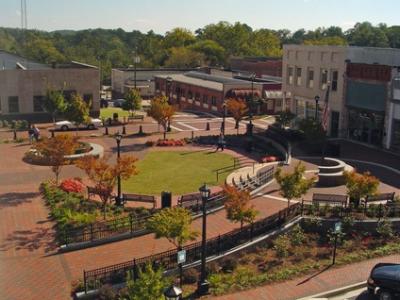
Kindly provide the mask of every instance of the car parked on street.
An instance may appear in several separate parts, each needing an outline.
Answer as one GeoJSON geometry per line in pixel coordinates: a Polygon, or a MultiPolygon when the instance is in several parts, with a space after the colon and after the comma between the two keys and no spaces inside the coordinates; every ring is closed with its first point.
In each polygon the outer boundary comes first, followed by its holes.
{"type": "MultiPolygon", "coordinates": [[[[81,129],[87,129],[92,130],[98,128],[102,126],[102,120],[96,118],[92,118],[89,122],[84,124],[80,124],[78,127],[81,129]]],[[[69,130],[76,129],[76,124],[66,120],[62,121],[60,121],[55,123],[55,130],[60,130],[65,131],[69,130]]]]}
{"type": "Polygon", "coordinates": [[[114,107],[122,107],[123,105],[126,101],[127,100],[120,98],[122,99],[118,99],[112,100],[112,102],[114,107]]]}
{"type": "Polygon", "coordinates": [[[370,276],[368,279],[367,284],[368,292],[371,294],[375,294],[376,290],[380,300],[390,300],[399,299],[400,295],[400,264],[390,263],[380,263],[375,265],[371,272],[370,276]]]}

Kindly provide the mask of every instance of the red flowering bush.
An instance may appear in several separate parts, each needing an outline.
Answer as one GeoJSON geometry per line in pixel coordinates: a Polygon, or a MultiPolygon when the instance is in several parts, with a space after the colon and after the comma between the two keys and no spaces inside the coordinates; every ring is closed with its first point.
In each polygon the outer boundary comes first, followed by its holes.
{"type": "Polygon", "coordinates": [[[261,163],[273,162],[278,161],[278,157],[274,156],[270,155],[272,156],[267,156],[263,157],[261,161],[263,162],[261,163]]]}
{"type": "Polygon", "coordinates": [[[171,139],[161,140],[162,139],[158,140],[156,145],[159,146],[163,147],[174,146],[184,146],[185,144],[184,140],[177,140],[171,139]]]}
{"type": "Polygon", "coordinates": [[[63,191],[68,192],[81,193],[84,191],[85,187],[85,186],[81,181],[80,179],[74,178],[69,178],[71,179],[66,179],[61,182],[60,187],[63,191]]]}

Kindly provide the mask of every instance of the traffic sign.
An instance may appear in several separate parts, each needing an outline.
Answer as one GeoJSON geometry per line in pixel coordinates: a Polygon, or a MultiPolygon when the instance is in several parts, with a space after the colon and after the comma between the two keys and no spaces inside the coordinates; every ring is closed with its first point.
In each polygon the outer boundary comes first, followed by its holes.
{"type": "Polygon", "coordinates": [[[340,232],[342,227],[342,223],[340,222],[336,222],[335,225],[335,233],[336,233],[340,232]]]}
{"type": "Polygon", "coordinates": [[[182,251],[178,251],[177,256],[177,263],[180,264],[185,263],[186,261],[186,250],[180,250],[182,251]]]}

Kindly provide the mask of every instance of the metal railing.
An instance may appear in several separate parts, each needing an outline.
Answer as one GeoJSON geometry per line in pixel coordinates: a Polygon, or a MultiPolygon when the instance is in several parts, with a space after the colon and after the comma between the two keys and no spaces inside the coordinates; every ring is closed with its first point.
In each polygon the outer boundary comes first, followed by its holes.
{"type": "MultiPolygon", "coordinates": [[[[122,283],[126,281],[127,272],[131,272],[133,280],[137,279],[139,274],[138,270],[142,268],[145,264],[150,263],[155,267],[162,267],[166,270],[170,270],[177,267],[177,250],[170,250],[161,253],[117,264],[83,272],[84,286],[85,294],[90,289],[96,289],[105,284],[113,284],[122,283]]],[[[251,240],[256,237],[263,235],[272,230],[278,228],[286,222],[293,219],[300,214],[301,205],[297,203],[274,214],[268,217],[243,227],[207,240],[207,256],[219,255],[233,248],[251,240]]],[[[201,259],[201,242],[197,242],[183,247],[186,252],[186,264],[190,264],[201,259]]]]}

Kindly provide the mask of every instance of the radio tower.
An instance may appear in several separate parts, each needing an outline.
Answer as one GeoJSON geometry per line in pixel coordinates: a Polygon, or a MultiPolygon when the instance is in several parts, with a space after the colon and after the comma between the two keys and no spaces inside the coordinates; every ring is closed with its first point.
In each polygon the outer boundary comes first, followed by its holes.
{"type": "Polygon", "coordinates": [[[21,0],[21,28],[23,31],[27,29],[28,25],[27,22],[27,9],[26,0],[21,0]]]}

